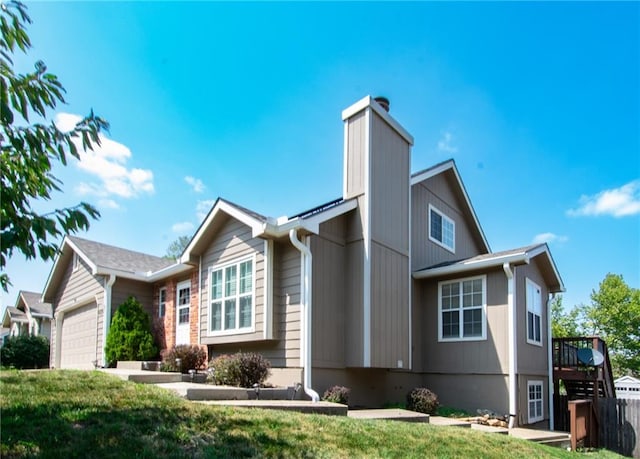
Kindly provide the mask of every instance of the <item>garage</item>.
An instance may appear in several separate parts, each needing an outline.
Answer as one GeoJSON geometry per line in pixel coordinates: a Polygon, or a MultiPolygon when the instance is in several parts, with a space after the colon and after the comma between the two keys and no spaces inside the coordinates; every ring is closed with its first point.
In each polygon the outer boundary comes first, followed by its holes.
{"type": "Polygon", "coordinates": [[[60,337],[60,368],[93,369],[97,353],[97,304],[93,302],[86,305],[65,313],[63,318],[60,337]]]}

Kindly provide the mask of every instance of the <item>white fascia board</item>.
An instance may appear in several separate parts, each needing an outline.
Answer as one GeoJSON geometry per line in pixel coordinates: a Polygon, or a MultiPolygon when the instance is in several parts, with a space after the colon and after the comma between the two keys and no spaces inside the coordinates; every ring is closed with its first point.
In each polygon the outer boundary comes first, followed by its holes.
{"type": "Polygon", "coordinates": [[[96,264],[84,253],[82,251],[78,246],[65,236],[64,243],[68,244],[74,251],[77,254],[84,260],[91,269],[92,274],[97,274],[97,270],[98,268],[96,264]]]}
{"type": "Polygon", "coordinates": [[[361,111],[369,107],[374,111],[402,137],[407,142],[411,145],[415,144],[413,136],[406,131],[400,124],[369,95],[358,101],[349,107],[342,111],[342,120],[344,121],[361,111]]]}
{"type": "Polygon", "coordinates": [[[554,292],[556,293],[565,292],[566,290],[563,282],[551,253],[546,243],[545,243],[532,249],[528,252],[530,258],[533,258],[539,255],[544,254],[547,258],[552,269],[555,277],[557,281],[559,288],[558,292],[554,292]]]}
{"type": "Polygon", "coordinates": [[[410,183],[412,186],[432,177],[436,176],[445,171],[453,168],[455,164],[453,160],[449,160],[437,166],[424,171],[410,178],[410,183]]]}
{"type": "Polygon", "coordinates": [[[472,261],[450,265],[437,268],[428,269],[414,272],[412,275],[414,279],[425,279],[450,274],[464,273],[465,272],[481,269],[501,266],[505,263],[511,264],[514,263],[529,263],[530,258],[526,252],[521,252],[519,253],[474,261],[472,261]]]}
{"type": "Polygon", "coordinates": [[[146,281],[150,282],[154,282],[161,279],[174,275],[182,273],[193,269],[193,266],[187,264],[179,263],[175,264],[154,272],[148,272],[146,275],[146,281]]]}
{"type": "Polygon", "coordinates": [[[357,207],[357,199],[353,198],[343,202],[325,211],[321,212],[306,219],[304,219],[305,225],[311,224],[318,225],[334,218],[350,211],[357,207]]]}
{"type": "Polygon", "coordinates": [[[49,294],[49,289],[52,288],[51,282],[53,281],[54,273],[59,269],[59,265],[63,256],[63,253],[67,245],[73,250],[77,252],[91,267],[93,271],[95,265],[78,249],[76,245],[71,243],[71,242],[67,236],[65,236],[58,252],[55,257],[53,266],[49,274],[43,290],[42,296],[42,300],[46,303],[45,299],[49,294]]]}

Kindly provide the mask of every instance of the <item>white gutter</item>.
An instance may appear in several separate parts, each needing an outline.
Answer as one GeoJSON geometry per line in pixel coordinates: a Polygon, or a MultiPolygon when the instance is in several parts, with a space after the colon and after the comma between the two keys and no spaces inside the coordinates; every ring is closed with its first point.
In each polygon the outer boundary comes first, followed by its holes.
{"type": "Polygon", "coordinates": [[[104,291],[104,308],[103,315],[104,327],[102,349],[102,356],[103,366],[105,367],[109,364],[106,360],[106,342],[110,326],[111,316],[111,305],[112,287],[116,280],[116,274],[110,274],[105,286],[104,291]]]}
{"type": "Polygon", "coordinates": [[[505,262],[503,265],[503,269],[507,278],[508,286],[508,296],[507,300],[508,314],[509,368],[509,372],[508,376],[509,380],[509,413],[508,428],[514,428],[517,413],[517,391],[516,372],[517,358],[516,354],[517,350],[516,345],[516,328],[517,324],[515,306],[515,290],[514,273],[515,267],[512,269],[509,263],[505,262]]]}
{"type": "Polygon", "coordinates": [[[420,279],[436,277],[438,276],[488,268],[514,264],[515,263],[522,263],[529,264],[531,256],[524,252],[521,253],[478,260],[474,260],[461,263],[456,263],[446,266],[414,272],[412,275],[414,279],[420,279]]]}
{"type": "Polygon", "coordinates": [[[551,303],[555,296],[553,292],[547,300],[547,329],[548,365],[548,390],[549,422],[549,430],[554,432],[554,383],[553,378],[552,339],[551,316],[551,303]]]}
{"type": "Polygon", "coordinates": [[[297,232],[294,228],[289,231],[289,237],[291,242],[300,252],[304,260],[303,269],[303,281],[301,296],[301,306],[304,310],[302,316],[302,328],[304,335],[301,341],[302,348],[304,378],[303,387],[306,394],[315,402],[319,402],[319,395],[311,387],[311,369],[312,365],[311,340],[311,307],[312,255],[310,249],[297,238],[297,232]]]}

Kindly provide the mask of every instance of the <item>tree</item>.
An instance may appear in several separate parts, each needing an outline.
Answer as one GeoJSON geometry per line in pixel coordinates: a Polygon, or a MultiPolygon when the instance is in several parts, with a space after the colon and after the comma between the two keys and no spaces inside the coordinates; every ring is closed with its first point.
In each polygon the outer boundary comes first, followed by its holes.
{"type": "Polygon", "coordinates": [[[107,363],[111,364],[119,360],[145,360],[153,358],[158,354],[151,331],[151,323],[149,315],[135,298],[131,296],[122,304],[118,308],[115,313],[106,339],[105,354],[107,363]]]}
{"type": "Polygon", "coordinates": [[[96,219],[101,215],[94,207],[84,202],[72,207],[57,209],[41,214],[32,210],[32,202],[38,200],[50,200],[52,191],[61,191],[62,182],[52,174],[52,165],[58,162],[66,166],[68,154],[79,159],[79,148],[86,150],[100,144],[99,133],[109,127],[106,121],[94,115],[92,111],[71,130],[67,132],[60,131],[53,121],[47,122],[48,111],[55,109],[58,103],[65,103],[64,97],[65,89],[54,74],[48,73],[46,65],[41,61],[35,62],[35,71],[24,74],[17,74],[14,68],[13,57],[15,52],[20,51],[26,54],[32,46],[24,26],[32,22],[24,5],[16,0],[1,4],[0,17],[0,28],[2,32],[0,43],[0,120],[2,127],[0,134],[0,154],[2,195],[0,217],[0,246],[0,284],[6,292],[11,280],[4,271],[7,259],[16,249],[30,259],[39,257],[44,260],[52,259],[57,253],[56,239],[61,235],[88,229],[90,219],[96,219]]]}
{"type": "Polygon", "coordinates": [[[585,307],[585,329],[590,333],[599,335],[605,340],[610,351],[615,375],[629,374],[640,375],[640,290],[628,286],[624,281],[623,276],[609,273],[600,284],[598,290],[593,290],[591,296],[591,304],[585,307]]]}
{"type": "Polygon", "coordinates": [[[580,307],[575,307],[566,313],[564,310],[562,300],[562,295],[558,295],[552,300],[551,305],[552,335],[555,338],[579,336],[581,334],[580,329],[580,307]]]}
{"type": "Polygon", "coordinates": [[[165,257],[173,259],[178,259],[182,254],[189,243],[191,239],[189,236],[181,236],[171,243],[167,249],[167,253],[166,253],[165,257]]]}

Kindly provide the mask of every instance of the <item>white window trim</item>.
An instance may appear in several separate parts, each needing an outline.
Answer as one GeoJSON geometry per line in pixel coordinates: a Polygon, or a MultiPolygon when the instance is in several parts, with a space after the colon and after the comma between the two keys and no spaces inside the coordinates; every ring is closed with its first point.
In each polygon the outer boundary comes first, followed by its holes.
{"type": "MultiPolygon", "coordinates": [[[[480,276],[474,276],[466,278],[454,279],[438,282],[438,341],[441,342],[478,341],[486,340],[487,322],[487,316],[486,312],[487,306],[487,288],[486,275],[482,275],[480,276]],[[442,334],[442,284],[447,284],[456,282],[461,283],[465,281],[475,280],[480,278],[482,281],[482,336],[449,338],[444,338],[442,334]]],[[[462,314],[460,316],[459,324],[462,334],[462,328],[464,323],[462,314]]],[[[460,307],[459,311],[462,311],[463,307],[460,307]]]]}
{"type": "Polygon", "coordinates": [[[527,343],[537,346],[542,347],[543,343],[543,339],[544,331],[542,316],[542,291],[539,285],[534,282],[530,279],[526,278],[525,298],[526,308],[525,322],[526,336],[527,343]],[[540,292],[540,315],[539,313],[540,321],[540,340],[538,341],[529,337],[529,311],[537,315],[534,310],[530,308],[528,297],[529,285],[536,289],[540,292]]]}
{"type": "Polygon", "coordinates": [[[158,302],[158,317],[163,318],[166,314],[167,292],[167,288],[163,287],[159,289],[158,302]],[[166,293],[165,294],[165,298],[163,303],[161,300],[162,296],[162,292],[166,293]]]}
{"type": "Polygon", "coordinates": [[[191,323],[192,316],[191,313],[191,297],[192,293],[191,288],[191,280],[187,280],[181,282],[177,284],[175,292],[175,318],[177,326],[183,326],[191,323]],[[180,291],[187,288],[189,289],[189,302],[184,306],[186,309],[187,305],[189,309],[189,321],[185,324],[179,324],[179,313],[181,308],[179,302],[179,295],[180,291]]]}
{"type": "Polygon", "coordinates": [[[545,407],[544,398],[544,385],[542,380],[529,380],[527,384],[527,403],[528,423],[531,424],[545,420],[544,419],[544,411],[545,407]],[[530,395],[530,386],[540,386],[540,392],[541,396],[540,400],[541,404],[541,412],[539,416],[532,416],[530,405],[531,401],[538,401],[538,399],[532,400],[529,395],[530,395]]]}
{"type": "MultiPolygon", "coordinates": [[[[256,311],[257,307],[256,302],[256,254],[249,256],[241,257],[225,263],[214,265],[209,267],[207,276],[208,288],[208,307],[207,330],[209,336],[225,336],[255,333],[256,311]],[[238,266],[242,263],[248,261],[252,261],[252,289],[251,293],[252,301],[251,327],[237,328],[232,329],[215,331],[211,329],[211,321],[213,312],[212,307],[212,286],[211,277],[213,272],[234,265],[238,266]]],[[[239,316],[239,303],[237,306],[237,313],[239,316]]],[[[224,314],[223,314],[222,322],[224,326],[224,314]]],[[[239,277],[239,269],[238,271],[238,279],[239,277]]]]}
{"type": "Polygon", "coordinates": [[[429,204],[428,209],[428,232],[429,240],[442,247],[451,253],[455,253],[455,247],[456,233],[455,224],[454,220],[448,217],[447,215],[431,204],[429,204]],[[453,227],[453,246],[451,247],[447,245],[443,242],[436,240],[431,234],[431,215],[432,211],[433,211],[440,215],[443,221],[448,221],[453,227]]]}

